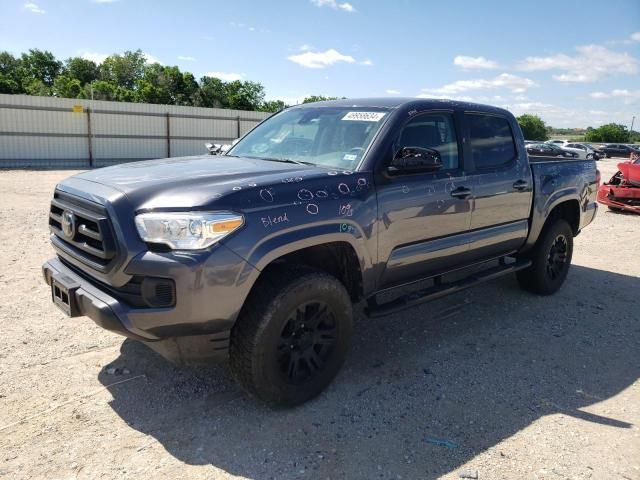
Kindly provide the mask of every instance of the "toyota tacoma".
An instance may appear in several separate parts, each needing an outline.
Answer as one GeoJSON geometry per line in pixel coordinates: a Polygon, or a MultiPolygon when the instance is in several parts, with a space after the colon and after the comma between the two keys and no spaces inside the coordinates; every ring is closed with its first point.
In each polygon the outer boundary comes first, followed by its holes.
{"type": "Polygon", "coordinates": [[[222,154],[138,162],[84,172],[64,180],[55,188],[48,221],[56,256],[42,266],[54,303],[70,317],[88,316],[103,328],[143,342],[175,363],[196,364],[228,359],[232,374],[246,391],[270,405],[296,405],[316,396],[333,380],[345,358],[352,333],[353,304],[361,304],[367,317],[390,314],[513,272],[522,288],[543,296],[556,292],[565,281],[571,262],[574,237],[595,218],[599,176],[593,160],[529,158],[521,131],[513,115],[501,108],[455,101],[419,99],[363,99],[315,103],[288,108],[262,122],[222,154]]]}

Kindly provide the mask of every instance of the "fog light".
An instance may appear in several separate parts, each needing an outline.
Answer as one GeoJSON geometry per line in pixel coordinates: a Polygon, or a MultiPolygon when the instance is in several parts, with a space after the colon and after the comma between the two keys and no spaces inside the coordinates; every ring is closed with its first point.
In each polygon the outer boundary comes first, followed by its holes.
{"type": "Polygon", "coordinates": [[[150,307],[163,308],[174,306],[176,302],[175,293],[175,284],[173,280],[160,278],[145,278],[142,282],[141,288],[142,298],[150,307]]]}

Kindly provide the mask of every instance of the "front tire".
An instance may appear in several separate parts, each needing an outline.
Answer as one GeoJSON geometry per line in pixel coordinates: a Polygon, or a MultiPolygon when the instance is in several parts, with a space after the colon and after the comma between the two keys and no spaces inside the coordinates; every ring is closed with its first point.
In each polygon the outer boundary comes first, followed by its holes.
{"type": "Polygon", "coordinates": [[[573,232],[569,224],[563,219],[557,219],[544,228],[538,241],[528,256],[532,263],[530,267],[517,272],[517,278],[521,288],[542,295],[550,295],[558,291],[566,279],[571,263],[573,248],[573,232]]]}
{"type": "Polygon", "coordinates": [[[293,406],[309,400],[317,395],[329,385],[343,364],[349,346],[352,328],[352,304],[348,293],[340,281],[328,274],[303,267],[294,267],[268,272],[258,281],[246,303],[232,331],[230,349],[230,365],[232,373],[240,385],[251,395],[272,406],[293,406]]]}

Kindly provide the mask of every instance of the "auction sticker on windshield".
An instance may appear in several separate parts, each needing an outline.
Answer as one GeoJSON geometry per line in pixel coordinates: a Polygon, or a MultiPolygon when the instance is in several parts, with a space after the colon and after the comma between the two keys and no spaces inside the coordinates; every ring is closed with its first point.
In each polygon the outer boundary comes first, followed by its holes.
{"type": "Polygon", "coordinates": [[[348,112],[341,120],[360,121],[366,121],[377,122],[385,116],[385,112],[348,112]]]}

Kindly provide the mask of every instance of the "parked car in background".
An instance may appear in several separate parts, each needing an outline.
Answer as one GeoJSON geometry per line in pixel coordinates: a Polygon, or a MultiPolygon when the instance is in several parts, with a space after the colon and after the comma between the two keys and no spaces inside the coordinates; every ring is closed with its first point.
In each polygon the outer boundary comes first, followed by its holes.
{"type": "Polygon", "coordinates": [[[603,144],[585,143],[583,144],[593,149],[598,152],[601,156],[602,158],[601,148],[605,145],[603,144]]]}
{"type": "Polygon", "coordinates": [[[580,158],[599,160],[601,157],[599,153],[592,147],[586,144],[580,143],[567,143],[563,148],[570,151],[578,153],[580,158]]]}
{"type": "Polygon", "coordinates": [[[549,140],[544,143],[559,145],[557,146],[563,146],[567,144],[569,142],[565,140],[549,140]]]}
{"type": "Polygon", "coordinates": [[[607,158],[616,157],[621,157],[630,158],[631,154],[640,152],[638,148],[627,145],[621,144],[609,144],[601,147],[598,151],[602,154],[607,158]]]}
{"type": "Polygon", "coordinates": [[[536,144],[530,144],[525,146],[528,154],[534,156],[554,157],[567,158],[579,158],[579,154],[575,152],[564,149],[554,144],[550,143],[538,143],[536,144]]]}

